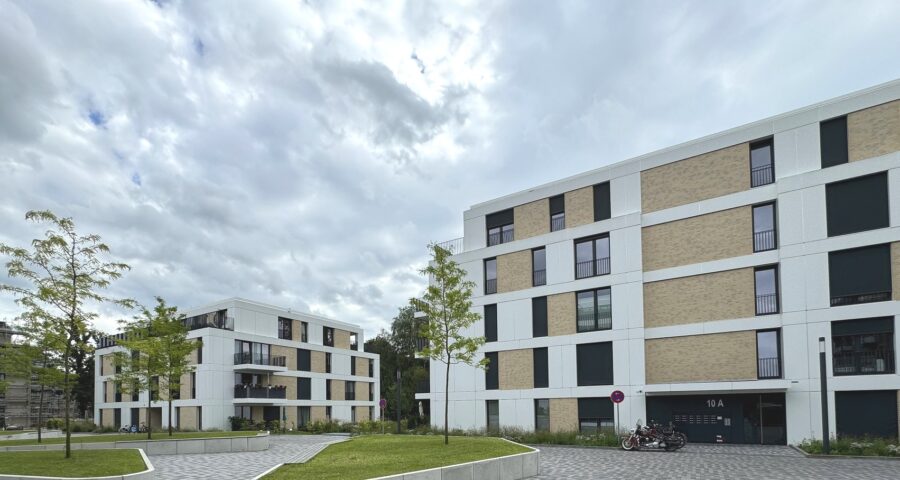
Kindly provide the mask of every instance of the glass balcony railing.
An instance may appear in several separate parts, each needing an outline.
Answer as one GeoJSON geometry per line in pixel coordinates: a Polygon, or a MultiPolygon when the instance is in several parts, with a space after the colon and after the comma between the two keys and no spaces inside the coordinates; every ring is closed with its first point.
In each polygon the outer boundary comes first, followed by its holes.
{"type": "Polygon", "coordinates": [[[286,357],[246,352],[239,352],[234,354],[234,365],[245,365],[250,364],[268,366],[286,367],[286,357]]]}

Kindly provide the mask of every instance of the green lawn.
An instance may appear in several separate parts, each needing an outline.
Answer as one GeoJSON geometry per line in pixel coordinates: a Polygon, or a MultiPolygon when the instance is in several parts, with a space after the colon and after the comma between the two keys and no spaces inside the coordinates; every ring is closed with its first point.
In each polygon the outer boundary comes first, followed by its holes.
{"type": "Polygon", "coordinates": [[[314,478],[318,480],[359,480],[474,461],[526,452],[531,450],[497,438],[483,437],[451,437],[449,446],[443,445],[443,436],[385,435],[371,435],[353,438],[349,441],[331,445],[306,464],[290,464],[284,466],[264,478],[274,479],[314,478]]]}
{"type": "MultiPolygon", "coordinates": [[[[171,438],[167,433],[161,432],[152,434],[152,440],[182,439],[212,437],[254,436],[259,432],[251,431],[230,431],[226,432],[175,432],[171,438]]],[[[146,433],[142,434],[111,434],[80,436],[71,436],[72,443],[90,443],[124,441],[146,441],[146,433]]],[[[37,444],[37,439],[8,440],[0,441],[0,446],[30,445],[37,444]]],[[[64,437],[56,438],[45,438],[42,443],[45,444],[61,444],[66,442],[64,437]]]]}
{"type": "Polygon", "coordinates": [[[137,450],[123,449],[115,450],[73,450],[71,458],[65,460],[63,451],[0,452],[0,474],[69,477],[89,477],[123,475],[143,471],[146,467],[141,456],[137,450]]]}

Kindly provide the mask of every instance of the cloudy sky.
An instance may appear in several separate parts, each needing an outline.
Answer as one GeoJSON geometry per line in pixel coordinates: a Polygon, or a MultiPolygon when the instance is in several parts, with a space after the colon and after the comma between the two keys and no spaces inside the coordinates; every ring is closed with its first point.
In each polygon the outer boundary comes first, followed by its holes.
{"type": "MultiPolygon", "coordinates": [[[[426,261],[425,244],[462,236],[462,213],[469,205],[900,77],[900,1],[748,1],[427,2],[239,1],[0,1],[0,241],[23,246],[41,231],[22,219],[28,209],[46,209],[75,218],[82,231],[102,234],[116,257],[134,267],[111,291],[149,304],[155,294],[185,308],[236,295],[362,324],[368,337],[387,325],[399,306],[425,286],[417,271],[426,261]]],[[[0,298],[0,319],[17,315],[10,297],[0,298]]],[[[117,312],[105,311],[100,327],[112,331],[117,312]]]]}

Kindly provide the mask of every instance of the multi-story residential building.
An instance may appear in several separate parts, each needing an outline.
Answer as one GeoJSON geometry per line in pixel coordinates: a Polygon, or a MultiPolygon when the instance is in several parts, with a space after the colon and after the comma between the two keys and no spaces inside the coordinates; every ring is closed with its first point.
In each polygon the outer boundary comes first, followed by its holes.
{"type": "MultiPolygon", "coordinates": [[[[618,410],[621,429],[641,419],[675,423],[692,441],[778,444],[822,437],[819,361],[821,336],[827,356],[828,410],[832,434],[897,436],[900,380],[896,367],[897,315],[900,310],[900,81],[895,81],[473,206],[464,213],[464,238],[454,241],[455,259],[477,285],[472,308],[484,318],[467,333],[486,336],[483,354],[491,360],[486,373],[461,365],[451,369],[450,426],[464,428],[507,426],[534,429],[593,431],[617,423],[611,392],[619,389],[626,395],[618,410]]],[[[436,412],[444,410],[444,367],[432,363],[429,392],[416,395],[436,412]]]]}
{"type": "MultiPolygon", "coordinates": [[[[201,347],[190,356],[196,370],[182,377],[180,393],[173,403],[173,426],[186,430],[230,429],[229,416],[249,418],[255,423],[279,420],[288,428],[295,429],[314,421],[335,420],[354,422],[378,418],[379,355],[362,352],[363,332],[358,326],[318,316],[235,298],[184,312],[190,338],[199,339],[201,347]]],[[[167,401],[154,401],[147,415],[147,391],[136,394],[125,393],[114,377],[116,368],[112,355],[117,348],[114,336],[101,340],[96,353],[95,420],[100,425],[117,427],[143,423],[157,429],[169,426],[167,401]]]]}

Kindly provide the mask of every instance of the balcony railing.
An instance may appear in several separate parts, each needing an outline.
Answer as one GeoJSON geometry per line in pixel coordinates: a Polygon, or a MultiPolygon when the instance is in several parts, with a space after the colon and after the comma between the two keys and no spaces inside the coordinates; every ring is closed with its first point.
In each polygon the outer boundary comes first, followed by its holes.
{"type": "Polygon", "coordinates": [[[858,352],[837,353],[833,357],[833,371],[835,376],[846,375],[889,374],[895,373],[895,365],[893,349],[887,349],[878,353],[858,352]]]}
{"type": "Polygon", "coordinates": [[[768,379],[781,378],[780,365],[780,359],[777,357],[766,357],[762,358],[758,358],[758,379],[768,379]]]}
{"type": "Polygon", "coordinates": [[[550,228],[551,232],[565,229],[565,215],[556,216],[551,218],[551,223],[550,228]]]}
{"type": "Polygon", "coordinates": [[[602,258],[598,258],[594,260],[585,261],[576,263],[576,278],[579,279],[608,274],[610,273],[610,257],[604,257],[602,258]]]}
{"type": "Polygon", "coordinates": [[[247,352],[239,352],[234,354],[234,365],[241,365],[248,364],[269,366],[286,367],[286,356],[279,356],[269,355],[247,352]]]}
{"type": "Polygon", "coordinates": [[[756,314],[759,315],[778,313],[778,298],[777,294],[763,294],[761,295],[756,295],[756,314]]]}
{"type": "Polygon", "coordinates": [[[830,304],[832,307],[875,302],[887,301],[891,299],[891,291],[886,291],[884,292],[878,292],[874,293],[850,295],[831,297],[830,304]]]}
{"type": "Polygon", "coordinates": [[[753,236],[754,246],[754,252],[760,252],[775,249],[776,247],[776,238],[775,229],[757,232],[754,232],[753,236]]]}
{"type": "Polygon", "coordinates": [[[493,294],[497,292],[497,279],[486,279],[485,284],[485,294],[493,294]]]}
{"type": "Polygon", "coordinates": [[[540,286],[546,284],[546,269],[538,270],[533,271],[533,286],[540,286]]]}
{"type": "Polygon", "coordinates": [[[774,182],[774,172],[771,164],[767,164],[751,168],[751,186],[754,187],[770,184],[774,182]]]}
{"type": "Polygon", "coordinates": [[[214,328],[228,330],[234,330],[234,318],[232,317],[212,313],[210,314],[200,315],[186,318],[182,320],[184,324],[189,330],[194,330],[204,328],[214,328]]]}
{"type": "Polygon", "coordinates": [[[243,398],[266,399],[286,399],[286,387],[282,385],[272,385],[266,386],[262,385],[236,384],[234,387],[234,398],[237,399],[243,398]]]}
{"type": "Polygon", "coordinates": [[[597,311],[592,307],[588,308],[577,308],[577,332],[612,329],[612,324],[611,311],[605,308],[597,311]]]}
{"type": "Polygon", "coordinates": [[[442,242],[436,244],[436,246],[440,247],[449,251],[453,254],[457,254],[463,252],[463,238],[462,237],[442,242]]]}
{"type": "Polygon", "coordinates": [[[488,234],[488,246],[499,245],[497,244],[512,242],[514,239],[514,227],[509,229],[494,233],[488,234]]]}

